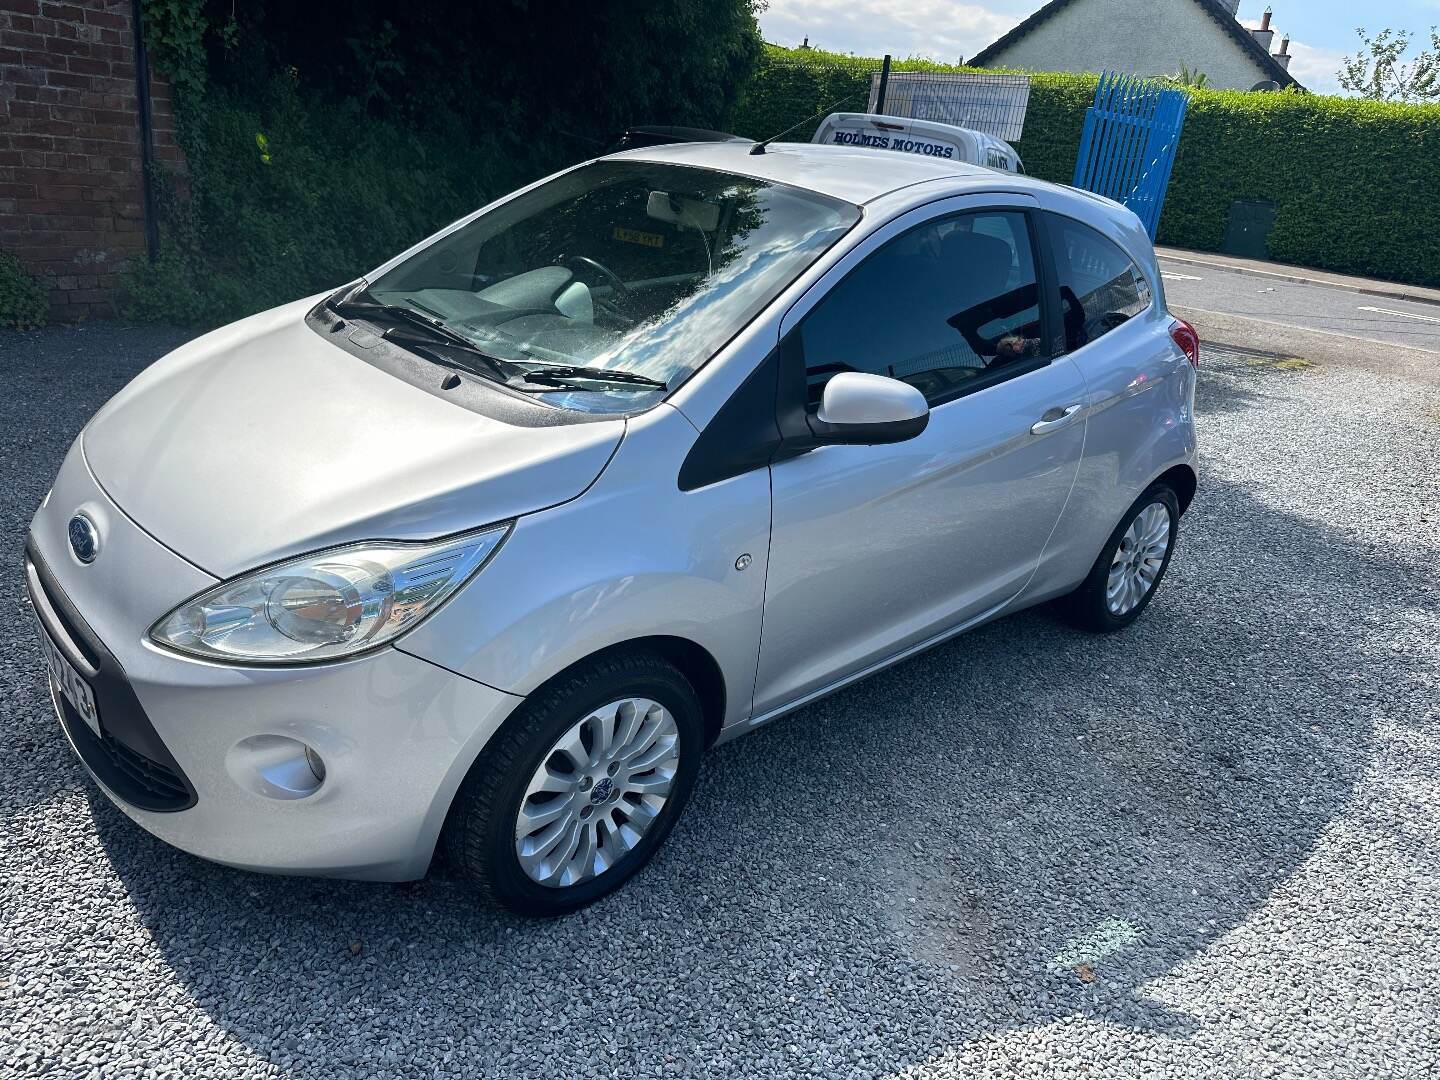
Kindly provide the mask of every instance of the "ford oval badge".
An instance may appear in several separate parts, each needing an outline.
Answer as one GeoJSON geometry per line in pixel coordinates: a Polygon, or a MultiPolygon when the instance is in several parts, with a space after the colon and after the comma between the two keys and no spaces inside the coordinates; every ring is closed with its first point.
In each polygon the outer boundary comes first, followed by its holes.
{"type": "Polygon", "coordinates": [[[83,563],[89,564],[96,558],[99,548],[99,535],[96,527],[89,517],[82,513],[77,513],[68,522],[68,536],[70,545],[77,559],[83,563]]]}

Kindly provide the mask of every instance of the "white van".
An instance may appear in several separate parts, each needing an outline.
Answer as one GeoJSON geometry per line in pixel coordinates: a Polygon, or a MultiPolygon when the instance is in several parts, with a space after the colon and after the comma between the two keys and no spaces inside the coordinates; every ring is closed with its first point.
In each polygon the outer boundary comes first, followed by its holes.
{"type": "Polygon", "coordinates": [[[811,142],[819,144],[857,146],[948,160],[959,160],[1012,173],[1023,172],[1023,167],[1018,154],[1010,144],[990,134],[941,122],[861,113],[833,113],[822,122],[811,142]]]}

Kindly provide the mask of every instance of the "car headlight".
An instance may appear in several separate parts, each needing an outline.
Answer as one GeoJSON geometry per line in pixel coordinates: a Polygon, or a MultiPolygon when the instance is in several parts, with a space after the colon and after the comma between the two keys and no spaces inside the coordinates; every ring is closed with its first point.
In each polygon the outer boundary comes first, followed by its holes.
{"type": "Polygon", "coordinates": [[[425,543],[367,542],[324,551],[249,573],[194,597],[157,622],[149,632],[155,643],[197,657],[243,663],[308,663],[344,657],[390,642],[434,611],[485,564],[508,534],[508,523],[441,541],[425,543]]]}

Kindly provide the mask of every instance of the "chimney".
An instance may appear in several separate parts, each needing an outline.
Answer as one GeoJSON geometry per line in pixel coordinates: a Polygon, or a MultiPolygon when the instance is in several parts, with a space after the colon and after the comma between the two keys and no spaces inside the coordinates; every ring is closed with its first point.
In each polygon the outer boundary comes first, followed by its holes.
{"type": "Polygon", "coordinates": [[[1262,17],[1261,27],[1250,31],[1259,45],[1268,53],[1274,40],[1275,33],[1271,26],[1273,11],[1267,7],[1262,17]]]}
{"type": "Polygon", "coordinates": [[[1272,57],[1284,68],[1288,71],[1289,69],[1291,58],[1289,51],[1291,40],[1287,34],[1282,40],[1281,47],[1279,52],[1272,57]]]}

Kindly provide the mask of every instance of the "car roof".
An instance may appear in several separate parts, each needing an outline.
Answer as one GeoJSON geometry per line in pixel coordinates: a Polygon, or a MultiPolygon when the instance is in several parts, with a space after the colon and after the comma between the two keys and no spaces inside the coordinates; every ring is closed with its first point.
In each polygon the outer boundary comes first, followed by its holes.
{"type": "Polygon", "coordinates": [[[615,159],[642,160],[705,167],[804,188],[855,204],[869,203],[898,190],[920,183],[953,180],[955,194],[967,191],[1029,191],[1038,187],[1052,188],[1044,182],[964,162],[938,160],[922,156],[807,143],[771,143],[762,155],[751,154],[751,142],[704,142],[648,147],[613,155],[615,159]]]}

